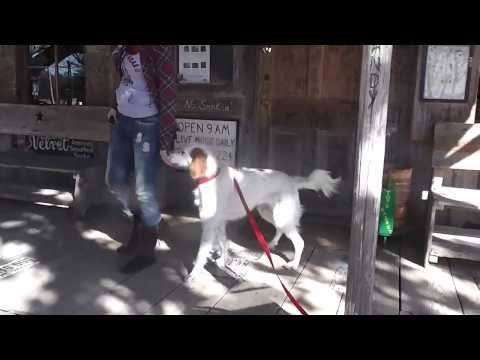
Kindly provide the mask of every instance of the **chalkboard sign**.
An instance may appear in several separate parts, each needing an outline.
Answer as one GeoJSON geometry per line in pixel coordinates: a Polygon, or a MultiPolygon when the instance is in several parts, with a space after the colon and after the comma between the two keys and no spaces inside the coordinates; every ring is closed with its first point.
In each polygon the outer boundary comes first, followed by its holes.
{"type": "Polygon", "coordinates": [[[237,154],[237,145],[238,121],[234,120],[217,120],[195,119],[184,119],[177,119],[179,130],[177,133],[177,138],[175,144],[175,150],[180,150],[197,145],[201,145],[214,153],[219,163],[224,166],[236,166],[237,154]]]}
{"type": "Polygon", "coordinates": [[[82,159],[94,159],[94,146],[93,142],[86,141],[66,138],[43,136],[17,135],[13,135],[13,147],[18,150],[29,151],[42,154],[52,154],[62,156],[69,156],[82,159]]]}
{"type": "Polygon", "coordinates": [[[468,100],[468,92],[471,64],[471,52],[472,50],[470,46],[448,45],[436,46],[438,45],[431,45],[427,47],[424,63],[423,84],[422,100],[431,101],[464,102],[468,100]]]}

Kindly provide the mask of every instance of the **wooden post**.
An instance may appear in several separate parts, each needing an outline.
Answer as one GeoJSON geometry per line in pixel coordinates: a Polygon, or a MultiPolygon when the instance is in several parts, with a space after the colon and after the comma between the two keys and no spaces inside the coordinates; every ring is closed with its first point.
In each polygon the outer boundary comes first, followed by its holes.
{"type": "Polygon", "coordinates": [[[58,49],[58,45],[54,45],[54,51],[55,71],[55,100],[54,104],[59,105],[60,105],[59,83],[59,62],[58,49]]]}
{"type": "Polygon", "coordinates": [[[359,118],[357,128],[356,155],[356,162],[350,242],[349,263],[347,281],[345,315],[362,314],[371,314],[375,272],[375,261],[380,200],[382,184],[388,102],[392,49],[392,45],[369,45],[363,47],[362,67],[359,106],[359,118]]]}
{"type": "Polygon", "coordinates": [[[19,72],[16,71],[16,64],[18,61],[19,55],[16,54],[18,46],[10,45],[0,45],[0,93],[0,103],[15,103],[18,101],[17,92],[20,93],[21,83],[19,72]]]}

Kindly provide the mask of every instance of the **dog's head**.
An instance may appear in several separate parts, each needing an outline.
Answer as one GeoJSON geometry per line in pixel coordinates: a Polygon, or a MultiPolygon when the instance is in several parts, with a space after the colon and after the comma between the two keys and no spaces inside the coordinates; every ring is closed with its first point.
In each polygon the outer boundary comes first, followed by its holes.
{"type": "Polygon", "coordinates": [[[190,175],[193,179],[197,179],[201,177],[205,177],[207,169],[207,158],[208,156],[206,152],[200,148],[195,148],[190,151],[190,158],[191,160],[189,165],[189,169],[190,175]]]}
{"type": "Polygon", "coordinates": [[[191,178],[194,180],[204,177],[210,177],[216,174],[218,167],[217,163],[214,156],[206,149],[198,146],[191,149],[187,149],[187,152],[190,158],[189,165],[188,166],[191,178]]]}
{"type": "Polygon", "coordinates": [[[213,176],[217,171],[218,167],[217,162],[214,156],[210,151],[203,147],[197,146],[192,147],[188,147],[183,150],[172,151],[168,153],[164,151],[160,152],[163,160],[168,166],[181,170],[188,170],[192,179],[196,179],[213,176]]]}

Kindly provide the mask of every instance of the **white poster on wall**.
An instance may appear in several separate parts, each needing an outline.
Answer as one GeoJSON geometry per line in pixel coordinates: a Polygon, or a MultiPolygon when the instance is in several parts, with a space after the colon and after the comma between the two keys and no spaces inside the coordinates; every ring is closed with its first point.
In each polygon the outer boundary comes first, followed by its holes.
{"type": "Polygon", "coordinates": [[[177,133],[177,138],[175,144],[175,150],[180,150],[197,145],[203,146],[214,153],[221,166],[230,166],[234,167],[236,165],[237,143],[237,121],[231,120],[217,120],[195,119],[177,119],[179,130],[177,133]]]}
{"type": "Polygon", "coordinates": [[[461,101],[467,99],[467,90],[469,70],[470,50],[470,46],[464,46],[430,45],[427,49],[425,69],[424,87],[423,98],[426,100],[436,100],[461,101]]]}
{"type": "Polygon", "coordinates": [[[210,83],[210,45],[179,45],[179,71],[182,78],[181,82],[188,83],[210,83]]]}

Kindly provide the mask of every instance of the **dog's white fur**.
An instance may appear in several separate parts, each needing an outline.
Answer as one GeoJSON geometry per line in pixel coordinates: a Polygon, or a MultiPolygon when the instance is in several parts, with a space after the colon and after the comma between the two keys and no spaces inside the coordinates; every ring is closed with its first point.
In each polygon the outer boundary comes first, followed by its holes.
{"type": "MultiPolygon", "coordinates": [[[[291,177],[281,171],[226,167],[221,169],[219,175],[211,180],[198,186],[195,191],[196,203],[199,208],[200,219],[202,223],[202,232],[200,246],[193,269],[189,277],[194,277],[197,272],[202,270],[214,249],[218,247],[221,251],[221,255],[218,261],[220,266],[225,266],[228,249],[228,240],[226,236],[226,223],[247,216],[233,184],[233,179],[236,178],[243,193],[247,203],[251,209],[257,208],[261,217],[275,226],[277,232],[269,245],[272,249],[277,246],[283,234],[292,241],[295,252],[294,259],[285,265],[289,268],[294,269],[298,267],[304,247],[304,241],[299,232],[299,224],[303,211],[300,203],[298,189],[309,189],[317,192],[321,190],[327,198],[336,193],[341,179],[333,179],[328,171],[318,169],[313,171],[308,178],[296,177],[291,177]]],[[[205,176],[210,177],[217,173],[218,163],[210,151],[202,147],[197,147],[207,154],[207,163],[205,176]]],[[[185,153],[190,157],[191,149],[187,149],[185,153]]],[[[191,156],[187,162],[192,162],[191,156]]]]}

